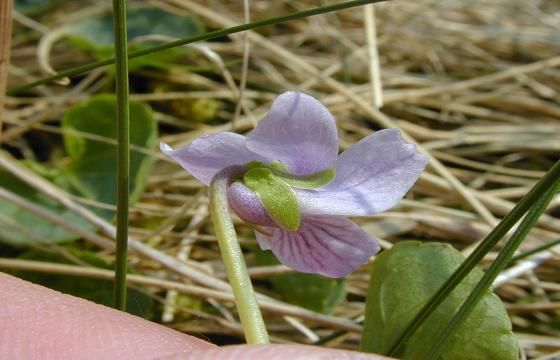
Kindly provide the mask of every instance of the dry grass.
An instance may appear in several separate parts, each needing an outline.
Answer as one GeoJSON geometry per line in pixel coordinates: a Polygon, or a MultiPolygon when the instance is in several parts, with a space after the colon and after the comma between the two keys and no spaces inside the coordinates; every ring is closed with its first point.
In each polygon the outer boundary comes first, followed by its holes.
{"type": "MultiPolygon", "coordinates": [[[[373,105],[363,8],[296,21],[247,33],[247,48],[242,34],[225,41],[204,44],[206,50],[219,56],[237,83],[246,77],[246,90],[242,92],[240,117],[232,123],[240,92],[225,81],[219,69],[214,74],[170,73],[143,70],[139,74],[145,81],[163,83],[169,91],[147,91],[133,95],[153,105],[162,124],[162,140],[176,146],[186,144],[201,135],[232,129],[244,133],[252,128],[278,93],[290,89],[306,91],[321,99],[336,116],[343,149],[379,128],[396,126],[432,158],[432,165],[402,203],[389,212],[357,220],[364,228],[382,240],[384,248],[404,239],[442,240],[468,252],[552,165],[560,153],[560,70],[560,41],[558,35],[560,5],[557,1],[487,0],[393,1],[375,6],[384,107],[379,112],[373,105]],[[213,124],[188,123],[174,110],[180,102],[203,98],[216,99],[222,106],[213,124]],[[248,47],[249,65],[246,74],[240,61],[248,47]]],[[[206,195],[200,183],[156,153],[159,160],[144,197],[132,208],[132,263],[141,273],[133,282],[168,292],[164,317],[173,327],[190,333],[240,336],[217,248],[209,223],[206,195]],[[174,316],[177,292],[199,297],[217,309],[213,315],[189,310],[195,317],[174,316]],[[144,218],[155,217],[169,218],[156,230],[143,228],[144,218]]],[[[527,358],[551,359],[560,354],[560,295],[559,250],[551,249],[521,262],[499,279],[495,290],[507,304],[523,350],[527,358]]],[[[284,266],[257,268],[249,255],[248,262],[259,292],[267,295],[263,306],[273,341],[307,343],[338,330],[351,331],[329,343],[330,347],[357,348],[359,327],[347,320],[362,317],[368,277],[368,265],[348,277],[348,297],[331,316],[316,316],[307,311],[267,298],[274,295],[257,278],[288,271],[284,266]]],[[[37,97],[6,99],[4,142],[8,148],[33,159],[29,134],[60,133],[60,128],[52,125],[70,105],[96,92],[106,74],[96,70],[69,88],[52,85],[36,88],[37,97]]],[[[245,22],[242,2],[198,2],[187,0],[160,0],[150,2],[174,11],[198,14],[209,27],[224,27],[245,22]]],[[[38,42],[21,35],[13,39],[11,85],[40,77],[37,55],[38,42]]],[[[64,26],[66,22],[100,9],[93,1],[90,6],[77,9],[69,2],[62,11],[73,16],[48,16],[35,23],[16,18],[17,28],[32,27],[44,37],[64,26]]],[[[522,251],[559,238],[560,228],[558,196],[523,246],[522,251]]],[[[317,2],[295,2],[251,1],[250,19],[259,19],[314,6],[317,2]]],[[[40,60],[60,69],[90,60],[63,45],[57,45],[40,60]]],[[[35,176],[22,173],[21,165],[2,154],[0,164],[16,173],[36,179],[36,185],[48,192],[48,184],[35,176]]],[[[83,208],[84,200],[57,193],[70,207],[83,208]]],[[[203,55],[188,58],[197,65],[216,64],[203,55]]],[[[77,268],[54,269],[45,265],[42,270],[66,273],[78,272],[77,268]]],[[[103,236],[112,238],[112,226],[95,219],[104,229],[103,236]]],[[[3,267],[30,267],[32,263],[3,262],[3,267]]],[[[249,234],[242,223],[238,223],[240,234],[249,234]]],[[[110,276],[100,272],[83,276],[110,276]]],[[[242,235],[241,242],[253,242],[242,235]]]]}

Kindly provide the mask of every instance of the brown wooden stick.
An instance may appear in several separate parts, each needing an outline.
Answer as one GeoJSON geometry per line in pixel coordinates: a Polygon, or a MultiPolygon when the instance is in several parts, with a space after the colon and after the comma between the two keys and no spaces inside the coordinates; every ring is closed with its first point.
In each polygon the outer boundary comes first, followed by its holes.
{"type": "Polygon", "coordinates": [[[8,69],[10,57],[11,38],[12,30],[12,18],[13,0],[0,0],[0,145],[2,140],[2,130],[4,103],[5,94],[8,80],[8,69]]]}

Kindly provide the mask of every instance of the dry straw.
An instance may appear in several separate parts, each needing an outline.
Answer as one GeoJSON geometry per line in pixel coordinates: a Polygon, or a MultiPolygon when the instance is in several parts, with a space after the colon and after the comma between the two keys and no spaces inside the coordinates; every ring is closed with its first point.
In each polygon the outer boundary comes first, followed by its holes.
{"type": "MultiPolygon", "coordinates": [[[[208,42],[208,49],[218,54],[237,83],[246,77],[246,89],[240,93],[229,87],[218,68],[212,77],[204,73],[168,73],[146,69],[139,72],[148,82],[164,83],[169,91],[132,95],[153,105],[161,122],[166,124],[163,140],[177,147],[203,134],[229,130],[238,103],[244,108],[234,127],[239,133],[253,128],[252,117],[259,119],[276,94],[291,88],[310,92],[326,103],[337,119],[343,148],[381,127],[397,126],[433,158],[432,165],[400,206],[382,215],[359,219],[365,229],[383,240],[385,248],[402,239],[442,240],[468,252],[557,159],[560,152],[560,85],[560,45],[557,28],[560,6],[554,3],[517,0],[433,1],[393,1],[375,5],[375,25],[384,105],[381,112],[373,108],[369,70],[371,65],[363,9],[355,9],[247,32],[246,36],[232,36],[230,42],[208,42]],[[204,124],[188,122],[172,111],[157,112],[193,99],[213,99],[221,105],[214,122],[204,124]],[[246,73],[240,60],[251,49],[246,73]]],[[[212,314],[199,314],[189,319],[177,302],[166,308],[166,319],[176,318],[172,326],[187,332],[240,336],[240,328],[231,315],[232,307],[216,242],[208,223],[207,199],[200,192],[202,186],[177,167],[160,160],[142,200],[131,208],[131,254],[141,275],[130,278],[155,290],[168,290],[202,299],[218,310],[212,314]],[[184,230],[168,222],[156,232],[141,227],[145,216],[158,216],[189,224],[184,230]]],[[[508,306],[524,353],[529,358],[543,358],[560,350],[558,315],[560,250],[552,248],[522,260],[501,275],[495,289],[508,306]]],[[[279,296],[256,281],[273,341],[306,343],[340,330],[349,331],[329,342],[330,347],[357,348],[359,327],[348,320],[362,317],[369,269],[366,265],[348,278],[348,298],[330,315],[314,315],[307,311],[270,298],[279,296]]],[[[53,85],[43,89],[43,96],[28,98],[7,97],[5,142],[29,155],[28,133],[59,133],[61,129],[51,126],[69,106],[98,91],[101,73],[72,89],[53,85]]],[[[195,14],[211,27],[225,27],[245,22],[246,14],[241,2],[170,0],[153,3],[178,13],[195,14]]],[[[27,36],[14,37],[10,85],[18,85],[40,76],[35,53],[38,43],[27,36]]],[[[558,197],[522,246],[522,252],[560,238],[559,201],[558,197]]],[[[37,178],[29,178],[21,165],[4,154],[0,158],[0,166],[33,182],[34,186],[63,199],[66,206],[83,211],[86,200],[64,194],[37,178]]],[[[260,19],[315,6],[316,2],[276,2],[250,2],[250,19],[260,19]]],[[[76,51],[62,45],[53,47],[48,57],[51,67],[61,69],[89,61],[85,55],[65,56],[76,51]]],[[[288,271],[284,266],[256,267],[249,256],[249,271],[256,279],[288,271]]],[[[110,276],[101,272],[86,272],[74,267],[54,268],[47,264],[41,270],[96,277],[110,276]]],[[[61,17],[46,17],[38,22],[52,31],[67,25],[61,17]]],[[[113,238],[115,229],[89,212],[86,216],[101,227],[103,236],[113,238]]],[[[59,10],[67,13],[97,11],[97,5],[78,9],[69,2],[59,10]]],[[[205,56],[191,56],[188,65],[213,66],[205,56]]],[[[242,244],[252,243],[242,222],[237,222],[242,244]]],[[[105,239],[91,233],[82,238],[105,245],[105,239]]],[[[16,17],[16,32],[31,23],[16,17]]],[[[6,260],[0,260],[0,267],[16,266],[6,260]]],[[[21,261],[19,268],[39,266],[21,261]]]]}

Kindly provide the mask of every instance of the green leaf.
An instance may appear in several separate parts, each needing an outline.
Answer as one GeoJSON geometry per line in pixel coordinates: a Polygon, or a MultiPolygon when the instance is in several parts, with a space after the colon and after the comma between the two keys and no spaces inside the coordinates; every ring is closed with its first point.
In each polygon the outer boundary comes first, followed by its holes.
{"type": "MultiPolygon", "coordinates": [[[[297,305],[316,312],[327,314],[332,313],[335,307],[343,301],[346,295],[345,286],[345,279],[336,279],[324,277],[319,275],[302,273],[290,273],[271,276],[267,279],[284,300],[292,304],[297,305]]],[[[263,251],[257,248],[254,252],[256,256],[256,263],[260,266],[271,265],[275,265],[280,263],[271,251],[263,251]]]]}
{"type": "MultiPolygon", "coordinates": [[[[127,36],[130,41],[138,37],[152,34],[163,35],[176,38],[186,37],[202,33],[205,31],[203,24],[194,16],[182,16],[165,11],[158,7],[154,6],[144,6],[140,7],[130,7],[127,11],[127,36]]],[[[112,47],[114,43],[113,22],[112,13],[105,14],[91,17],[74,25],[72,29],[72,35],[81,37],[83,39],[89,41],[92,45],[100,47],[112,47]]]]}
{"type": "Polygon", "coordinates": [[[295,231],[299,228],[300,222],[300,214],[299,209],[294,191],[285,183],[277,178],[269,168],[256,168],[250,170],[244,174],[243,183],[257,194],[268,214],[277,224],[291,231],[295,231]]]}
{"type": "Polygon", "coordinates": [[[41,13],[41,12],[49,10],[56,5],[62,1],[60,0],[15,0],[14,4],[15,10],[22,13],[26,15],[33,15],[41,13]]]}
{"type": "MultiPolygon", "coordinates": [[[[61,292],[86,299],[102,305],[112,306],[113,298],[113,281],[73,276],[26,271],[14,271],[13,275],[34,283],[42,285],[61,292]]],[[[153,317],[154,313],[153,311],[154,301],[151,297],[133,288],[128,288],[127,312],[149,319],[153,317]]],[[[65,248],[66,252],[76,259],[82,260],[81,261],[94,267],[105,269],[112,269],[111,264],[96,254],[92,252],[78,250],[74,248],[65,248]]],[[[35,251],[29,251],[19,257],[22,259],[67,264],[72,264],[69,260],[57,254],[35,251]]]]}
{"type": "MultiPolygon", "coordinates": [[[[65,114],[62,124],[63,128],[68,131],[64,134],[64,142],[66,150],[70,156],[71,161],[64,169],[65,174],[71,182],[75,190],[80,194],[90,199],[109,204],[116,205],[116,144],[87,139],[76,132],[86,133],[90,135],[107,137],[111,142],[116,140],[116,98],[112,95],[100,95],[92,98],[88,101],[75,106],[65,114]]],[[[135,101],[130,101],[130,145],[151,150],[155,148],[157,140],[157,125],[150,108],[145,104],[135,101]]],[[[130,196],[131,202],[136,201],[143,191],[153,163],[153,157],[132,149],[130,157],[130,196]]]]}
{"type": "MultiPolygon", "coordinates": [[[[460,264],[464,260],[462,255],[449,245],[438,243],[403,242],[397,244],[390,250],[379,255],[373,263],[366,305],[366,316],[361,347],[363,351],[386,354],[413,317],[460,264]]],[[[516,340],[511,329],[511,324],[503,305],[497,296],[488,291],[469,317],[449,339],[439,359],[455,359],[459,360],[490,359],[502,360],[517,359],[518,350],[516,340]]],[[[423,324],[406,345],[399,357],[403,359],[416,359],[423,358],[432,342],[433,336],[446,326],[483,274],[480,269],[475,268],[438,308],[430,318],[423,324]]]]}
{"type": "MultiPolygon", "coordinates": [[[[195,16],[182,16],[165,11],[155,6],[131,6],[127,11],[127,33],[129,42],[139,37],[149,35],[162,35],[177,38],[187,37],[197,35],[205,32],[205,28],[201,21],[195,16]]],[[[70,37],[72,43],[81,48],[94,53],[99,58],[106,58],[112,56],[114,39],[112,14],[109,13],[90,17],[73,25],[71,30],[70,37]]],[[[169,60],[184,54],[184,49],[174,49],[170,52],[150,54],[146,57],[131,61],[131,69],[149,65],[162,68],[169,68],[169,60]]],[[[136,49],[140,49],[154,43],[153,41],[131,46],[136,49]]]]}
{"type": "MultiPolygon", "coordinates": [[[[0,241],[15,246],[28,246],[40,244],[66,242],[79,238],[72,233],[68,232],[38,215],[11,202],[0,199],[0,241]]],[[[7,172],[2,170],[0,173],[0,187],[16,194],[62,217],[74,225],[87,230],[93,230],[95,227],[76,214],[68,210],[57,202],[26,184],[16,177],[7,172]]],[[[37,164],[32,165],[36,168],[40,166],[37,164]]]]}

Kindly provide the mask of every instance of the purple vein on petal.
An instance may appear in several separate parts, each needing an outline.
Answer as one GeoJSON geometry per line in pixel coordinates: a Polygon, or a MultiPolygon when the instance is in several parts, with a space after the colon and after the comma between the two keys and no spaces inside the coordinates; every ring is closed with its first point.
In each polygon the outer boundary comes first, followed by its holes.
{"type": "Polygon", "coordinates": [[[321,271],[325,271],[325,265],[321,260],[321,258],[317,252],[316,252],[312,250],[316,247],[310,245],[310,241],[313,239],[308,239],[308,235],[307,237],[304,233],[299,233],[299,237],[303,240],[302,243],[305,244],[306,249],[302,251],[302,253],[306,253],[313,259],[316,264],[317,268],[321,270],[321,271]]]}
{"type": "Polygon", "coordinates": [[[334,180],[323,188],[316,190],[295,189],[302,214],[321,215],[363,216],[386,210],[397,204],[416,181],[428,162],[428,158],[416,152],[414,145],[405,143],[397,129],[388,129],[379,131],[363,139],[341,154],[336,164],[336,176],[334,180]]]}
{"type": "Polygon", "coordinates": [[[296,232],[292,232],[278,228],[269,228],[272,236],[264,240],[262,235],[257,234],[259,243],[267,241],[271,249],[282,262],[300,271],[318,273],[326,276],[337,277],[346,275],[364,262],[379,249],[375,240],[361,229],[358,225],[345,218],[344,217],[306,217],[302,219],[302,227],[296,232]]]}

